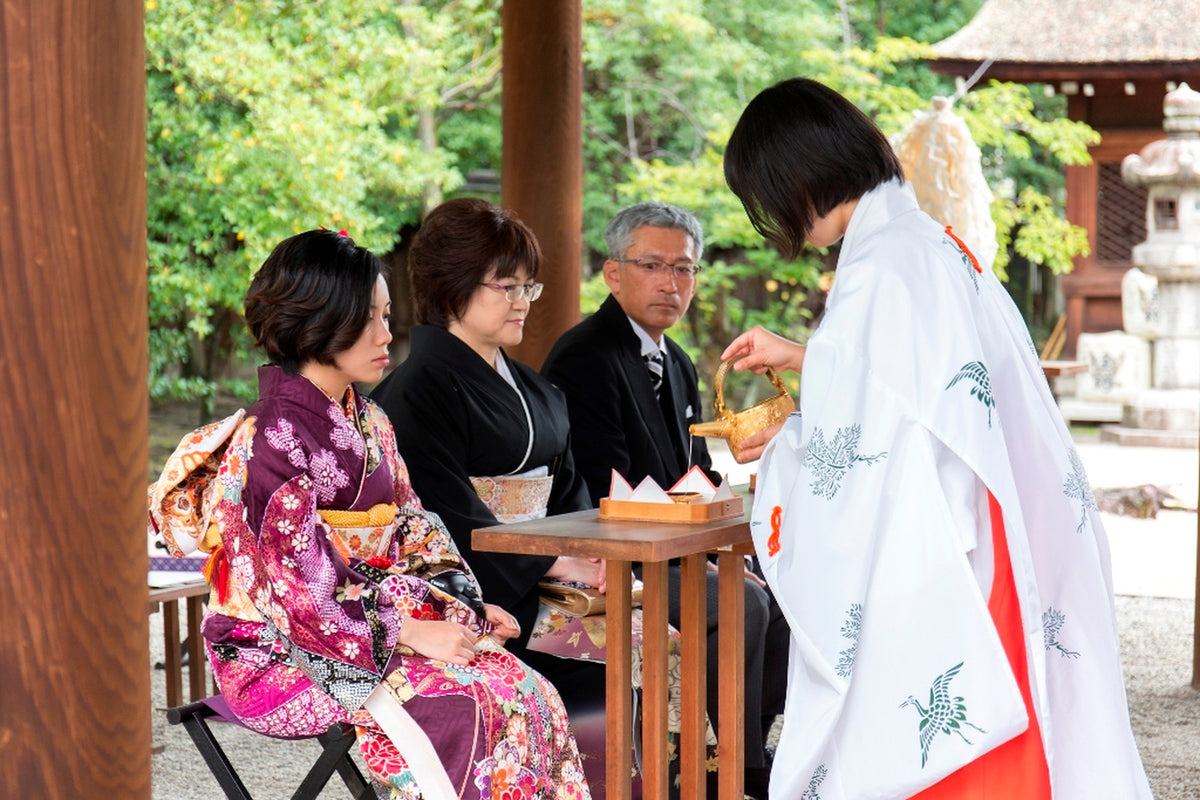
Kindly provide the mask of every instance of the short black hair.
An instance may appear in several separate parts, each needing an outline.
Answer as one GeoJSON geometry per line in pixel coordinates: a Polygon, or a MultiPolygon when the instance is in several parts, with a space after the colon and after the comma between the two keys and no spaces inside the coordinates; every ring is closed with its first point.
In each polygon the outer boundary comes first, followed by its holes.
{"type": "Polygon", "coordinates": [[[512,213],[477,198],[456,198],[440,204],[426,216],[411,243],[407,258],[416,322],[446,328],[465,313],[475,292],[493,269],[497,278],[509,278],[524,266],[530,279],[536,278],[541,260],[540,246],[531,230],[512,213]]]}
{"type": "Polygon", "coordinates": [[[762,91],[748,104],[729,139],[724,160],[725,179],[731,190],[739,197],[754,227],[788,258],[798,257],[816,219],[826,215],[843,202],[855,200],[882,183],[894,179],[904,180],[903,167],[884,134],[865,114],[838,92],[812,79],[791,78],[762,91]]]}
{"type": "Polygon", "coordinates": [[[312,362],[332,366],[337,355],[355,344],[369,320],[371,302],[378,276],[386,274],[380,259],[346,235],[322,229],[301,233],[279,242],[253,278],[244,300],[245,319],[257,344],[263,348],[270,362],[294,375],[304,363],[312,362]]]}

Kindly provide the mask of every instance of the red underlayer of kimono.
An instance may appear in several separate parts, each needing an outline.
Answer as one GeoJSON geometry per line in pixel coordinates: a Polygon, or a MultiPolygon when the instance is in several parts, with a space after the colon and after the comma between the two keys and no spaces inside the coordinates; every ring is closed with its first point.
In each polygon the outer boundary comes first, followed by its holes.
{"type": "Polygon", "coordinates": [[[912,800],[1051,800],[1050,778],[1040,731],[1032,701],[1021,617],[1009,554],[1001,508],[989,491],[988,496],[994,557],[994,581],[989,597],[988,608],[1013,671],[1030,720],[1029,728],[1023,733],[997,747],[915,796],[912,800]]]}

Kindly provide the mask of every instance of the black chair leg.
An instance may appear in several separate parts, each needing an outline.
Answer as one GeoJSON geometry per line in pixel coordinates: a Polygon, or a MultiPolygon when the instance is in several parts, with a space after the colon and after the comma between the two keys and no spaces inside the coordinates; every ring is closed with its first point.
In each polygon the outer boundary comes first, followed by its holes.
{"type": "MultiPolygon", "coordinates": [[[[293,800],[315,800],[336,770],[355,800],[378,800],[375,786],[365,778],[349,754],[356,741],[356,730],[351,724],[333,724],[322,734],[316,738],[323,750],[293,795],[293,800]]],[[[202,700],[166,710],[170,724],[182,724],[229,800],[253,800],[208,724],[210,716],[222,721],[221,714],[202,700]]]]}
{"type": "Polygon", "coordinates": [[[183,724],[203,758],[229,800],[253,800],[207,723],[206,718],[214,712],[200,700],[187,705],[169,709],[167,713],[169,722],[173,724],[183,724]]]}
{"type": "Polygon", "coordinates": [[[356,800],[375,800],[375,791],[364,778],[348,753],[357,739],[354,727],[348,724],[331,725],[318,739],[323,752],[313,765],[297,790],[291,800],[314,800],[328,782],[334,771],[338,773],[356,800]]]}

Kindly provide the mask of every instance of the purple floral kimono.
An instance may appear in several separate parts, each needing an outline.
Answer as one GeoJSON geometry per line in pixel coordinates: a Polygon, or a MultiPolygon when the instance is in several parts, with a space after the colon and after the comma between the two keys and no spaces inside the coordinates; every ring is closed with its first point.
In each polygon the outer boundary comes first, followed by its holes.
{"type": "Polygon", "coordinates": [[[224,421],[225,449],[215,473],[197,487],[195,465],[204,459],[204,428],[184,440],[165,470],[151,514],[169,547],[179,555],[197,547],[213,550],[206,572],[213,588],[203,630],[216,680],[227,703],[245,725],[270,736],[315,735],[337,720],[355,723],[368,771],[397,798],[478,798],[490,800],[590,797],[565,711],[554,687],[487,636],[492,627],[461,601],[432,587],[425,579],[450,568],[470,573],[437,515],[423,510],[397,452],[392,427],[380,409],[352,388],[343,409],[305,378],[269,365],[259,371],[260,399],[242,418],[224,421]],[[416,655],[398,644],[401,626],[409,618],[457,620],[481,638],[474,661],[462,667],[416,655]]]}

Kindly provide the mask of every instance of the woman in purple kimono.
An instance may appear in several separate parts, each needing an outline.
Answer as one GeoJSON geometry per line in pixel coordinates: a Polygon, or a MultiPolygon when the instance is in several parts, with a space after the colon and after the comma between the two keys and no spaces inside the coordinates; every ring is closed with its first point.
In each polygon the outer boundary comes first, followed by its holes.
{"type": "Polygon", "coordinates": [[[478,586],[438,516],[425,510],[413,491],[388,418],[353,385],[378,381],[388,363],[390,300],[379,260],[343,234],[312,230],[281,242],[254,277],[244,303],[249,330],[272,362],[259,370],[260,398],[248,411],[188,436],[165,468],[151,513],[173,551],[212,550],[206,573],[213,588],[203,630],[216,680],[228,705],[248,727],[276,737],[316,734],[335,721],[353,721],[369,773],[396,798],[590,798],[564,708],[552,685],[501,646],[520,631],[511,614],[478,601],[478,586]]]}

